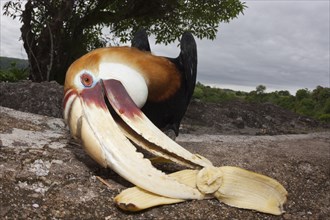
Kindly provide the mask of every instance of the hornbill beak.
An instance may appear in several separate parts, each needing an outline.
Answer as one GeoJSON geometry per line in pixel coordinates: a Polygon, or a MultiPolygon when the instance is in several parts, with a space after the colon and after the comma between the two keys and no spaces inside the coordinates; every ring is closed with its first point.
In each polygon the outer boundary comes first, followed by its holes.
{"type": "Polygon", "coordinates": [[[204,158],[192,154],[177,144],[165,135],[152,124],[134,102],[120,81],[113,79],[101,80],[92,85],[80,91],[70,89],[66,91],[64,101],[64,116],[67,124],[69,125],[72,136],[81,139],[86,152],[96,161],[104,167],[109,167],[130,182],[150,192],[167,197],[185,199],[201,199],[202,195],[198,190],[180,183],[152,166],[151,162],[143,157],[142,153],[137,152],[135,147],[128,139],[157,155],[174,161],[190,167],[195,167],[211,166],[210,162],[204,158]],[[112,108],[121,119],[120,121],[111,115],[106,102],[109,102],[112,108]]]}
{"type": "Polygon", "coordinates": [[[274,214],[283,214],[283,204],[286,200],[286,190],[277,181],[265,176],[234,167],[225,167],[215,168],[210,161],[199,155],[191,153],[179,145],[159,130],[144,114],[140,109],[148,99],[158,100],[171,95],[173,88],[164,87],[166,80],[173,81],[170,76],[164,77],[164,74],[169,74],[173,69],[170,63],[166,60],[138,50],[124,47],[104,48],[93,51],[80,58],[72,64],[68,70],[64,87],[65,92],[64,101],[64,117],[73,137],[81,140],[86,152],[103,167],[109,167],[121,176],[138,187],[138,189],[133,189],[133,193],[125,191],[114,199],[121,208],[134,211],[158,205],[174,203],[189,199],[206,199],[213,196],[229,205],[244,208],[253,209],[274,214]],[[149,159],[145,158],[143,154],[137,151],[136,144],[155,155],[194,169],[168,175],[155,168],[149,159]],[[140,198],[146,198],[146,203],[140,198]],[[156,93],[162,90],[162,94],[156,93]]]}

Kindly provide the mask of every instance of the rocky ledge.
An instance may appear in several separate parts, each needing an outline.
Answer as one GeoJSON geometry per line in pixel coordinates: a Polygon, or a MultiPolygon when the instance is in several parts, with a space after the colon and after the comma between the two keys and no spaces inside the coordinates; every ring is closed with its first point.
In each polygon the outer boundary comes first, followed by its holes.
{"type": "MultiPolygon", "coordinates": [[[[189,150],[207,157],[217,166],[231,165],[240,167],[264,174],[276,179],[288,190],[288,201],[285,206],[286,213],[281,216],[273,216],[257,212],[230,207],[215,200],[189,201],[179,204],[163,206],[136,213],[123,212],[114,205],[113,198],[122,190],[132,185],[109,169],[103,169],[87,156],[79,144],[71,140],[69,133],[62,119],[20,112],[0,106],[0,219],[7,219],[330,219],[330,131],[315,133],[292,135],[263,136],[243,135],[187,134],[180,135],[177,141],[189,150]],[[108,182],[108,187],[99,181],[99,176],[108,182]]],[[[173,172],[181,167],[172,164],[158,166],[166,172],[173,172]]]]}

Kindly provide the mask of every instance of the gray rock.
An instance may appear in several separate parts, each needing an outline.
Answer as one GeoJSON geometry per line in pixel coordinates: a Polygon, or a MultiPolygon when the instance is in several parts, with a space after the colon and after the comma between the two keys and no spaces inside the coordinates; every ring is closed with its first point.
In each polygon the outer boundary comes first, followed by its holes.
{"type": "Polygon", "coordinates": [[[243,117],[239,117],[237,118],[232,122],[237,128],[242,129],[245,127],[245,124],[243,119],[241,118],[243,117]]]}
{"type": "MultiPolygon", "coordinates": [[[[69,133],[62,120],[49,117],[19,112],[0,106],[0,219],[7,219],[330,219],[330,201],[329,197],[330,187],[329,177],[330,169],[329,165],[330,151],[330,131],[325,132],[295,135],[264,136],[192,134],[184,134],[177,137],[178,142],[192,152],[202,155],[209,159],[217,166],[231,165],[240,167],[264,174],[276,179],[283,184],[289,193],[288,200],[285,206],[286,213],[281,217],[273,216],[257,212],[230,207],[216,200],[188,201],[183,203],[153,208],[139,213],[131,213],[123,212],[114,205],[113,198],[122,190],[132,185],[110,170],[102,168],[87,156],[79,144],[71,140],[69,133]],[[105,185],[98,180],[99,176],[108,182],[109,186],[105,185]]],[[[157,167],[167,172],[173,172],[183,167],[172,164],[164,164],[157,167]]]]}

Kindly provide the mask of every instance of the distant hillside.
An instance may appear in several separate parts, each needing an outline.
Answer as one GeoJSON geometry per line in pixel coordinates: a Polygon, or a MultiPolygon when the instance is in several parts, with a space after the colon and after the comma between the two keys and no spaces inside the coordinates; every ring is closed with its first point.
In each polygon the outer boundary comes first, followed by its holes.
{"type": "Polygon", "coordinates": [[[7,57],[0,57],[0,70],[6,70],[10,68],[13,63],[17,64],[16,65],[16,68],[20,69],[24,69],[24,68],[28,67],[28,60],[22,59],[13,58],[7,57]]]}
{"type": "Polygon", "coordinates": [[[286,90],[265,93],[266,87],[262,85],[257,86],[256,90],[249,92],[235,91],[226,89],[214,88],[197,82],[194,92],[193,97],[205,103],[224,103],[228,101],[244,101],[250,103],[266,103],[264,104],[271,103],[277,105],[285,109],[291,110],[293,112],[319,120],[326,122],[330,122],[330,88],[328,87],[317,86],[314,90],[302,89],[297,90],[296,95],[292,95],[286,90]]]}

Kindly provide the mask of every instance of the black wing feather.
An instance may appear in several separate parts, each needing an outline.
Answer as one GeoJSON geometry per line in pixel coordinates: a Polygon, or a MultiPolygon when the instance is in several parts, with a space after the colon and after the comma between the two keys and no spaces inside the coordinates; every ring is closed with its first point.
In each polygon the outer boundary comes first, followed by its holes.
{"type": "Polygon", "coordinates": [[[136,48],[140,50],[150,52],[150,45],[148,40],[148,36],[145,30],[143,29],[141,29],[135,33],[131,42],[131,46],[136,48]]]}
{"type": "Polygon", "coordinates": [[[188,32],[185,32],[182,36],[180,43],[181,50],[180,54],[175,63],[179,63],[176,65],[182,68],[183,68],[182,75],[182,77],[184,77],[183,83],[185,84],[185,93],[186,97],[187,105],[189,104],[195,87],[196,82],[197,70],[197,48],[196,43],[192,34],[188,32]]]}

